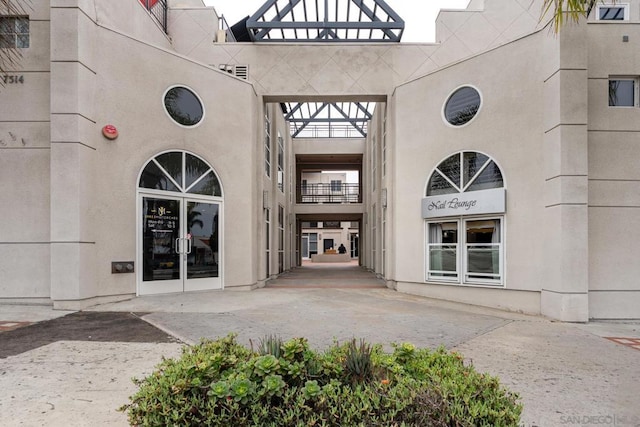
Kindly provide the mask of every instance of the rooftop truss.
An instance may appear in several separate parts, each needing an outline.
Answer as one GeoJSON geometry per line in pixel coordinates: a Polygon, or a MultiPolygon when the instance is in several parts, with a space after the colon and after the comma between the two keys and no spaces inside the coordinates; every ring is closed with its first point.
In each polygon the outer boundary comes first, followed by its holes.
{"type": "Polygon", "coordinates": [[[261,41],[282,42],[291,41],[318,42],[327,41],[354,42],[366,40],[377,42],[400,42],[404,30],[405,22],[387,4],[384,0],[268,0],[247,22],[247,28],[253,40],[257,42],[261,41]]]}
{"type": "Polygon", "coordinates": [[[286,119],[289,123],[292,137],[367,137],[368,123],[372,118],[376,103],[372,102],[308,102],[304,103],[286,103],[281,105],[286,119]]]}

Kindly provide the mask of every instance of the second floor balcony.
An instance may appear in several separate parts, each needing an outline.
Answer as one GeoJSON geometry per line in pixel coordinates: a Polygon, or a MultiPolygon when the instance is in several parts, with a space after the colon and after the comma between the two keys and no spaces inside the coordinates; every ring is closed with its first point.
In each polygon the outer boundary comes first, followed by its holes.
{"type": "Polygon", "coordinates": [[[148,10],[152,17],[163,30],[167,34],[167,13],[168,9],[167,0],[139,0],[142,5],[148,10]]]}
{"type": "Polygon", "coordinates": [[[360,191],[360,184],[356,183],[339,183],[334,182],[330,183],[324,183],[304,184],[297,187],[297,203],[310,204],[339,204],[362,203],[360,191]]]}

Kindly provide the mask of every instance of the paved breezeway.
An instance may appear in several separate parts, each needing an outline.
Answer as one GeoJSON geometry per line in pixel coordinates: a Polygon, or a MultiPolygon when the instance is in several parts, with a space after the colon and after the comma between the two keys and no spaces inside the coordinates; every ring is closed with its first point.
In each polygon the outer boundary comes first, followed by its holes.
{"type": "MultiPolygon", "coordinates": [[[[504,384],[521,394],[525,405],[523,421],[526,426],[592,425],[640,425],[640,409],[636,403],[640,394],[640,350],[607,338],[640,338],[640,323],[592,323],[585,325],[552,322],[545,319],[400,294],[381,286],[375,277],[356,271],[336,270],[329,267],[322,272],[296,279],[286,275],[270,287],[250,292],[209,292],[145,297],[94,307],[89,311],[135,313],[144,320],[185,342],[197,342],[202,337],[213,338],[236,332],[242,342],[256,341],[266,334],[277,333],[283,337],[306,336],[314,347],[324,347],[336,339],[342,341],[355,336],[382,343],[409,341],[419,346],[434,347],[440,345],[459,350],[480,370],[499,376],[504,384]]],[[[126,425],[126,418],[115,410],[135,390],[128,378],[148,374],[161,357],[179,354],[179,343],[149,343],[95,342],[87,339],[78,341],[58,341],[0,360],[0,425],[126,425]]],[[[16,306],[0,306],[0,320],[20,320],[16,306]]],[[[5,333],[0,333],[0,346],[5,333]]]]}

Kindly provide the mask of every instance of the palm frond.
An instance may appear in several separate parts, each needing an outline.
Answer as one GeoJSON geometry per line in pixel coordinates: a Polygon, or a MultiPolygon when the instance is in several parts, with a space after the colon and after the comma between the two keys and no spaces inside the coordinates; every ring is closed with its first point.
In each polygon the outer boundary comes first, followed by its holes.
{"type": "MultiPolygon", "coordinates": [[[[576,23],[582,18],[588,16],[598,0],[544,0],[542,8],[541,19],[543,19],[551,14],[553,23],[552,27],[555,33],[557,33],[568,23],[576,23]]],[[[612,0],[614,4],[616,0],[612,0]]]]}

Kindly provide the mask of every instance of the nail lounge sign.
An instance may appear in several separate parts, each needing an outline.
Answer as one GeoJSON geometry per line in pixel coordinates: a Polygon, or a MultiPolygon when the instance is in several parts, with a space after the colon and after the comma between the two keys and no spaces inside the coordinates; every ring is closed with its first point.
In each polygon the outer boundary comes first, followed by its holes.
{"type": "Polygon", "coordinates": [[[425,197],[422,201],[422,214],[423,218],[432,218],[452,216],[469,215],[504,213],[506,210],[506,190],[502,188],[461,193],[449,194],[425,197]]]}

